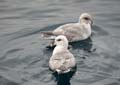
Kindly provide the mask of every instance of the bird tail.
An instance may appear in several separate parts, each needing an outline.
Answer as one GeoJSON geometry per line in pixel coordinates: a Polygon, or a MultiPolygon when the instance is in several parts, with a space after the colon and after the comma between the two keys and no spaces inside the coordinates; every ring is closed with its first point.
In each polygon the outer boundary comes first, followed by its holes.
{"type": "Polygon", "coordinates": [[[58,69],[56,69],[56,70],[58,74],[70,72],[71,69],[70,68],[65,70],[64,68],[64,70],[58,69]]]}
{"type": "Polygon", "coordinates": [[[55,36],[52,31],[42,31],[41,33],[41,37],[45,38],[43,39],[47,39],[54,40],[56,38],[56,34],[55,36]]]}

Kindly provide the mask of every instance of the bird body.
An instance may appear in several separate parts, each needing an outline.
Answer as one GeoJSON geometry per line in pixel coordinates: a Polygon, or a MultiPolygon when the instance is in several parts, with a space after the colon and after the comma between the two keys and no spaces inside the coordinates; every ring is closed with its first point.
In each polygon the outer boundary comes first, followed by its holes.
{"type": "Polygon", "coordinates": [[[71,42],[87,39],[91,34],[91,26],[88,22],[88,24],[84,23],[83,24],[77,23],[73,23],[69,24],[63,25],[54,30],[52,33],[57,36],[61,34],[61,35],[65,35],[70,43],[71,42]]]}
{"type": "Polygon", "coordinates": [[[77,23],[71,23],[63,25],[59,27],[52,31],[47,32],[46,30],[46,32],[42,32],[42,36],[45,37],[49,37],[46,39],[53,39],[59,35],[63,35],[67,37],[68,41],[71,42],[82,40],[84,40],[90,37],[91,33],[91,27],[93,22],[92,19],[91,15],[87,13],[83,13],[80,15],[79,22],[77,23]]]}
{"type": "Polygon", "coordinates": [[[61,73],[65,73],[71,71],[72,68],[75,67],[76,63],[75,62],[75,58],[72,53],[68,50],[68,41],[66,37],[61,35],[57,37],[56,38],[55,40],[56,46],[53,51],[53,53],[49,61],[49,65],[50,69],[59,73],[60,74],[61,73]]]}

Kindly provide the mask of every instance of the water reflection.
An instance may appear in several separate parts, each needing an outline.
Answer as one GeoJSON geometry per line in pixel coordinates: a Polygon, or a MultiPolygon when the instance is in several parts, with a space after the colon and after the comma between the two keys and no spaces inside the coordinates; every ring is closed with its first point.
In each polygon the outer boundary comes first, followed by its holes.
{"type": "Polygon", "coordinates": [[[71,78],[72,78],[76,71],[77,67],[76,66],[73,70],[67,73],[61,74],[56,73],[58,72],[53,73],[54,78],[55,76],[55,80],[57,83],[57,85],[71,85],[70,82],[71,78]]]}
{"type": "Polygon", "coordinates": [[[93,51],[91,50],[92,48],[92,44],[93,46],[91,38],[88,38],[88,39],[80,41],[70,43],[70,45],[71,45],[73,50],[75,49],[79,49],[89,52],[93,51]]]}

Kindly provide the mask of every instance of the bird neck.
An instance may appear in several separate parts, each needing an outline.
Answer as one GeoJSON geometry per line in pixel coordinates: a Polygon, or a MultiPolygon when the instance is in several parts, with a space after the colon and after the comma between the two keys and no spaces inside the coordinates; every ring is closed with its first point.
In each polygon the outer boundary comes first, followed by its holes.
{"type": "Polygon", "coordinates": [[[78,23],[83,24],[90,24],[91,27],[93,23],[93,21],[89,20],[82,20],[80,19],[78,23]]]}
{"type": "Polygon", "coordinates": [[[85,40],[87,38],[91,35],[92,31],[91,28],[91,24],[89,23],[81,22],[83,23],[79,23],[82,27],[83,29],[84,27],[84,36],[83,34],[85,40]]]}
{"type": "Polygon", "coordinates": [[[53,55],[57,53],[68,51],[68,47],[66,46],[61,46],[59,45],[55,47],[53,51],[53,52],[52,56],[53,55]]]}
{"type": "Polygon", "coordinates": [[[91,29],[91,24],[89,23],[81,23],[82,26],[84,26],[84,28],[89,29],[91,29]]]}

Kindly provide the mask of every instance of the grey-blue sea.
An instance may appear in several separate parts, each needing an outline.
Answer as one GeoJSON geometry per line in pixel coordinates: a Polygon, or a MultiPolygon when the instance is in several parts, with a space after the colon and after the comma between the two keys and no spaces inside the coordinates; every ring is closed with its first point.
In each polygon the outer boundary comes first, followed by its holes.
{"type": "Polygon", "coordinates": [[[86,12],[90,13],[93,17],[94,24],[92,28],[93,33],[90,41],[81,42],[77,43],[73,43],[73,49],[70,50],[74,55],[76,59],[77,67],[75,74],[71,77],[70,81],[70,85],[120,85],[120,0],[0,0],[0,85],[57,85],[57,82],[49,69],[48,62],[53,50],[46,49],[47,44],[48,45],[49,41],[45,40],[40,37],[40,32],[45,31],[52,30],[61,25],[66,23],[77,22],[79,17],[81,13],[86,12]]]}

